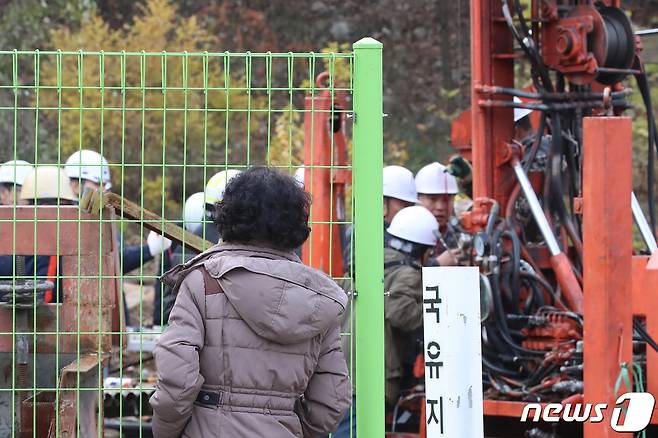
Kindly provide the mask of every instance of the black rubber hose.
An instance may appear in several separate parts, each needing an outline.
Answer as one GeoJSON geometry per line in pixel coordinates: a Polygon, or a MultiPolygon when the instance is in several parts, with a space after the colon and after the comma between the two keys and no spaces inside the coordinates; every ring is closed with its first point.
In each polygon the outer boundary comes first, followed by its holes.
{"type": "Polygon", "coordinates": [[[494,303],[494,310],[497,314],[497,318],[494,318],[500,330],[500,333],[504,341],[517,352],[526,354],[535,357],[544,356],[544,353],[524,348],[515,343],[512,339],[507,324],[505,312],[502,303],[498,286],[498,274],[492,273],[490,276],[490,281],[492,288],[492,292],[494,303]]]}
{"type": "Polygon", "coordinates": [[[525,278],[522,282],[526,284],[526,287],[530,289],[531,293],[526,304],[525,313],[526,315],[530,315],[534,303],[534,308],[542,308],[545,304],[543,295],[537,284],[525,278]]]}
{"type": "Polygon", "coordinates": [[[514,6],[521,30],[525,36],[526,35],[529,39],[530,35],[530,32],[525,19],[521,5],[519,1],[520,0],[514,0],[514,6]]]}
{"type": "MultiPolygon", "coordinates": [[[[520,353],[524,353],[533,356],[544,355],[533,350],[526,349],[515,343],[511,337],[507,323],[506,315],[501,296],[499,274],[496,272],[500,269],[500,265],[498,265],[488,277],[491,285],[495,316],[494,320],[498,326],[502,339],[511,347],[516,351],[520,353]]],[[[492,251],[497,256],[497,260],[500,261],[500,250],[499,241],[504,231],[496,230],[492,243],[492,251]]]]}
{"type": "Polygon", "coordinates": [[[539,128],[536,132],[534,141],[530,150],[526,156],[525,164],[523,165],[524,173],[528,174],[530,168],[535,159],[542,141],[543,136],[546,126],[546,121],[547,117],[546,112],[542,111],[540,121],[539,128]]]}
{"type": "Polygon", "coordinates": [[[509,370],[499,367],[488,360],[483,355],[482,360],[483,365],[488,369],[498,374],[504,375],[508,377],[518,378],[523,377],[519,373],[513,370],[509,370]]]}
{"type": "MultiPolygon", "coordinates": [[[[548,72],[538,51],[533,47],[528,47],[525,42],[523,37],[519,33],[514,24],[509,5],[508,0],[501,0],[502,4],[502,10],[503,16],[510,30],[524,52],[531,62],[533,72],[538,72],[538,74],[541,84],[537,79],[533,73],[533,82],[537,90],[541,91],[546,90],[553,93],[553,87],[548,72]]],[[[530,38],[526,32],[525,38],[530,38]]]]}
{"type": "Polygon", "coordinates": [[[544,173],[543,195],[542,200],[542,206],[544,211],[548,214],[550,213],[550,198],[552,183],[552,173],[549,167],[551,164],[553,158],[555,146],[553,127],[552,119],[557,115],[551,112],[547,114],[548,120],[548,127],[550,131],[551,135],[551,141],[548,148],[547,155],[547,167],[544,173]]]}
{"type": "Polygon", "coordinates": [[[559,114],[555,113],[551,118],[552,128],[552,135],[551,154],[549,162],[551,177],[551,200],[550,204],[560,217],[562,219],[562,209],[559,205],[563,202],[562,199],[563,193],[561,181],[563,152],[562,145],[562,138],[561,123],[559,114]]]}
{"type": "Polygon", "coordinates": [[[633,319],[633,327],[649,346],[650,346],[656,351],[658,351],[658,345],[654,339],[650,336],[646,330],[642,325],[637,319],[633,319]]]}
{"type": "Polygon", "coordinates": [[[551,298],[551,302],[550,305],[554,306],[556,301],[555,292],[551,285],[547,281],[535,274],[528,272],[521,272],[521,277],[528,280],[533,281],[537,283],[543,287],[548,293],[551,298]]]}
{"type": "MultiPolygon", "coordinates": [[[[561,122],[558,114],[554,114],[556,116],[551,118],[552,125],[552,143],[550,161],[551,186],[550,190],[551,202],[548,204],[554,208],[571,239],[574,241],[580,241],[580,237],[576,234],[576,230],[564,204],[563,194],[563,190],[561,182],[562,164],[563,151],[562,146],[563,142],[562,139],[561,122]]],[[[568,168],[573,168],[576,163],[572,160],[568,164],[568,168]]],[[[568,248],[564,248],[565,253],[568,248]]]]}
{"type": "Polygon", "coordinates": [[[520,277],[519,277],[521,268],[520,264],[521,252],[520,242],[518,236],[514,233],[508,230],[501,235],[510,239],[512,243],[512,263],[511,282],[510,286],[511,288],[512,304],[516,309],[520,305],[519,301],[520,291],[520,277]]]}
{"type": "Polygon", "coordinates": [[[485,234],[490,238],[491,238],[496,220],[500,209],[498,202],[494,200],[492,208],[488,218],[487,224],[485,230],[485,234]]]}
{"type": "Polygon", "coordinates": [[[498,355],[502,354],[515,355],[517,354],[515,350],[511,348],[508,344],[504,342],[499,334],[500,329],[498,328],[496,323],[492,321],[491,323],[487,325],[487,338],[488,340],[494,348],[498,355]]]}

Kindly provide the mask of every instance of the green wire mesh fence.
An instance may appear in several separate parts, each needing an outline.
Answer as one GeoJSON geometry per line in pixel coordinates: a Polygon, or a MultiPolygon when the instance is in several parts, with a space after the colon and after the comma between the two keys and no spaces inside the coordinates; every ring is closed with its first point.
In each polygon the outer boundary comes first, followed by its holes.
{"type": "MultiPolygon", "coordinates": [[[[193,220],[187,199],[196,192],[201,206],[210,200],[206,184],[215,174],[265,164],[296,175],[313,197],[311,238],[300,251],[304,261],[329,273],[349,291],[358,291],[353,313],[343,334],[351,375],[355,377],[359,435],[383,436],[383,317],[381,216],[381,173],[382,159],[381,120],[382,116],[381,43],[367,39],[355,44],[352,53],[255,53],[0,51],[0,161],[26,160],[13,166],[13,176],[51,166],[51,173],[35,171],[31,189],[2,182],[4,193],[16,192],[13,202],[6,196],[0,210],[0,370],[0,436],[150,436],[148,396],[152,393],[157,373],[150,353],[167,320],[167,290],[157,279],[170,266],[197,254],[185,236],[168,250],[160,237],[148,232],[179,225],[212,242],[218,238],[206,213],[193,220]],[[108,189],[112,196],[82,200],[86,177],[68,178],[84,171],[81,162],[66,163],[71,154],[93,149],[107,159],[110,177],[102,180],[99,190],[108,189]]],[[[89,170],[101,174],[105,165],[100,159],[89,170]]]]}

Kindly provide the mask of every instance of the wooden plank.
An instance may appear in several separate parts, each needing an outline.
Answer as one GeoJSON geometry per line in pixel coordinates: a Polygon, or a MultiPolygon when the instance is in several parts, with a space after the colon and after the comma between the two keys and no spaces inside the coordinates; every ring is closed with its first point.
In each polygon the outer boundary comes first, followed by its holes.
{"type": "Polygon", "coordinates": [[[140,221],[144,227],[158,234],[164,235],[168,239],[192,249],[198,252],[202,252],[214,245],[215,243],[210,242],[174,224],[164,221],[161,217],[149,210],[115,193],[109,192],[101,193],[97,192],[90,195],[85,194],[81,203],[82,208],[93,213],[98,211],[98,204],[114,208],[115,213],[127,219],[140,221]],[[102,202],[97,201],[99,196],[102,196],[102,202]],[[91,197],[86,199],[87,195],[91,197]]]}

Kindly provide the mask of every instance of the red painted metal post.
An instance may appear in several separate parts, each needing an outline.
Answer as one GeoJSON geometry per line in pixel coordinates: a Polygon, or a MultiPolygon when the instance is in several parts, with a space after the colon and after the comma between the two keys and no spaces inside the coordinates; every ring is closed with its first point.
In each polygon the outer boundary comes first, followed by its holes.
{"type": "MultiPolygon", "coordinates": [[[[632,216],[630,202],[632,186],[631,148],[632,142],[631,119],[623,117],[584,118],[583,124],[584,142],[583,188],[584,276],[585,304],[584,326],[584,379],[586,403],[606,403],[613,407],[616,399],[614,387],[620,372],[620,364],[626,362],[630,365],[632,357],[632,283],[631,272],[632,250],[632,216]]],[[[584,423],[585,438],[600,438],[620,436],[610,429],[609,421],[598,423],[584,423]]],[[[621,392],[631,391],[622,387],[621,392]]]]}
{"type": "Polygon", "coordinates": [[[513,110],[508,108],[482,108],[479,103],[483,97],[479,90],[482,85],[493,85],[508,87],[514,87],[514,65],[512,35],[502,18],[501,5],[500,0],[473,0],[471,10],[471,96],[472,122],[473,192],[474,198],[487,197],[496,199],[504,212],[509,194],[515,182],[514,174],[508,166],[498,162],[497,157],[500,147],[513,138],[513,110]]]}

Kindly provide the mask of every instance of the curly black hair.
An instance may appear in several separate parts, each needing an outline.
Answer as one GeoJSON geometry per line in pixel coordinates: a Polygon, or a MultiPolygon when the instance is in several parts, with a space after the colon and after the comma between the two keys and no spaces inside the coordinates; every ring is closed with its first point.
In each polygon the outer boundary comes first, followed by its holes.
{"type": "Polygon", "coordinates": [[[224,242],[262,244],[277,249],[292,250],[301,246],[309,236],[310,230],[308,225],[310,204],[310,197],[293,177],[267,167],[252,167],[231,179],[225,190],[222,201],[216,204],[215,209],[214,222],[224,242]]]}

